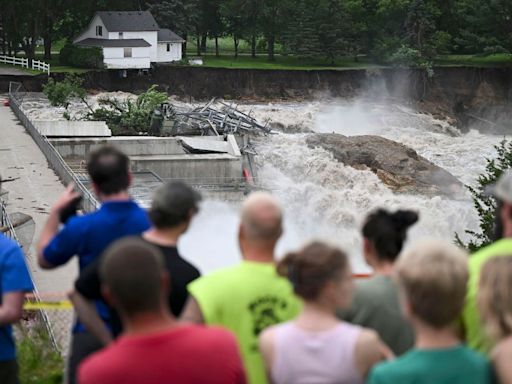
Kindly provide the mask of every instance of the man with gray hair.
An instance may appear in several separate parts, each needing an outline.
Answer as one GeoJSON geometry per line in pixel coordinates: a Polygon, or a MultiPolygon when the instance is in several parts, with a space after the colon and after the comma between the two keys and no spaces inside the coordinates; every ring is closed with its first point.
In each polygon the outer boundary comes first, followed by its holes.
{"type": "MultiPolygon", "coordinates": [[[[160,248],[164,256],[165,265],[171,276],[171,288],[172,294],[168,299],[168,304],[171,311],[175,316],[180,316],[188,297],[187,285],[200,276],[198,269],[180,256],[177,246],[180,237],[187,231],[192,219],[199,210],[200,194],[189,186],[181,182],[172,182],[163,185],[156,190],[148,214],[153,226],[141,235],[143,240],[160,248]]],[[[89,331],[99,339],[105,346],[122,332],[122,324],[114,308],[110,307],[111,328],[112,334],[96,315],[92,305],[93,301],[102,297],[98,261],[83,271],[75,284],[75,291],[70,296],[79,317],[89,331]]]]}
{"type": "Polygon", "coordinates": [[[80,384],[114,384],[125,383],[138,384],[171,382],[193,384],[211,383],[218,384],[245,384],[245,375],[235,338],[228,331],[221,329],[179,324],[169,310],[168,300],[172,278],[169,274],[164,262],[164,256],[159,248],[137,237],[131,237],[118,241],[107,250],[101,260],[100,271],[103,294],[106,300],[118,310],[124,326],[124,333],[115,343],[90,357],[79,368],[78,380],[80,384]]]}
{"type": "Polygon", "coordinates": [[[183,321],[221,325],[235,332],[247,370],[249,382],[255,384],[263,384],[267,382],[262,359],[258,346],[258,337],[261,331],[267,327],[291,319],[297,315],[301,306],[299,299],[293,294],[293,290],[288,280],[278,276],[275,267],[275,247],[282,234],[282,210],[277,200],[270,194],[263,192],[256,192],[251,194],[243,204],[238,239],[243,260],[239,265],[214,272],[191,283],[188,288],[191,296],[182,316],[183,321]]]}

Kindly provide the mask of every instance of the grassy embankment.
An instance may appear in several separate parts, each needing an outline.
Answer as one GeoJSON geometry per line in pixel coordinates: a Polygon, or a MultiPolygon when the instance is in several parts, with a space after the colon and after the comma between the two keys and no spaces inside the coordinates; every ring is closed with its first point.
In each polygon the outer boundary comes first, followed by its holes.
{"type": "MultiPolygon", "coordinates": [[[[219,48],[221,55],[216,58],[214,40],[207,40],[206,54],[203,55],[204,67],[219,68],[226,68],[284,70],[337,70],[383,68],[387,66],[376,63],[366,56],[352,57],[340,57],[333,62],[323,59],[306,59],[288,55],[282,55],[282,49],[280,45],[276,44],[276,60],[271,62],[267,60],[265,47],[259,46],[257,50],[257,57],[253,59],[250,55],[251,49],[249,43],[244,40],[240,42],[238,59],[234,57],[234,48],[231,38],[219,38],[219,48]]],[[[441,55],[434,62],[434,66],[449,67],[512,67],[512,54],[497,54],[488,56],[478,55],[441,55]]],[[[51,72],[82,73],[89,70],[86,69],[60,65],[58,52],[64,46],[64,41],[58,41],[52,46],[51,72]]],[[[187,53],[189,57],[194,57],[197,53],[195,41],[189,41],[187,47],[187,53]]],[[[36,50],[36,59],[44,61],[43,47],[39,46],[36,50]]],[[[43,72],[38,71],[26,70],[29,74],[38,74],[43,72]]]]}

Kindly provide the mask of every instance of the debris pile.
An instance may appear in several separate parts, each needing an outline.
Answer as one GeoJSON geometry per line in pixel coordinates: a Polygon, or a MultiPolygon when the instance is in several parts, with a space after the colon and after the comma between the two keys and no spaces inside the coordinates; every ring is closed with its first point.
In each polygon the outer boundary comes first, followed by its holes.
{"type": "Polygon", "coordinates": [[[214,98],[209,102],[203,106],[195,108],[190,111],[175,111],[171,105],[167,104],[163,104],[159,110],[155,111],[151,124],[152,128],[152,134],[163,136],[192,135],[215,136],[230,134],[267,134],[271,133],[271,129],[267,124],[263,125],[250,115],[240,111],[237,106],[214,98]]]}

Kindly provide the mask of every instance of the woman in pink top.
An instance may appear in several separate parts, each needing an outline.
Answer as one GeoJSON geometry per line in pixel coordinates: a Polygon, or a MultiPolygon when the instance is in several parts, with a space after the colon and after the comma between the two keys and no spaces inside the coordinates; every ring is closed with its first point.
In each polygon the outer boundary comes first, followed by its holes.
{"type": "Polygon", "coordinates": [[[278,273],[287,277],[291,282],[297,295],[304,299],[304,306],[300,315],[294,320],[267,329],[260,335],[260,347],[267,370],[269,380],[274,384],[354,384],[363,383],[365,377],[373,365],[391,355],[388,348],[382,343],[376,332],[340,321],[336,316],[336,310],[346,308],[350,305],[352,286],[351,269],[346,255],[340,250],[320,242],[313,242],[298,252],[289,254],[278,264],[278,273]]]}

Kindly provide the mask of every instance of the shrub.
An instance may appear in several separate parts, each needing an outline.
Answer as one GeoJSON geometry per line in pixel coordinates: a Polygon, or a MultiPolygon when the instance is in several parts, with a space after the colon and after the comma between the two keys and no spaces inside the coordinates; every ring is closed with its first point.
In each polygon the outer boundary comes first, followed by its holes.
{"type": "Polygon", "coordinates": [[[43,92],[49,100],[52,106],[62,106],[67,109],[72,98],[77,98],[81,100],[85,100],[86,93],[85,89],[82,87],[83,79],[75,74],[68,74],[64,81],[56,82],[53,78],[49,78],[47,83],[43,87],[43,92]]]}
{"type": "Polygon", "coordinates": [[[418,50],[406,45],[402,45],[402,46],[392,53],[388,61],[393,65],[402,67],[403,66],[407,67],[420,65],[421,61],[421,54],[418,50]]]}
{"type": "Polygon", "coordinates": [[[153,111],[163,103],[167,102],[168,98],[167,94],[156,90],[157,85],[153,85],[145,92],[138,96],[135,100],[129,99],[122,101],[112,98],[103,98],[98,100],[100,107],[87,115],[86,119],[96,121],[105,121],[114,135],[131,135],[148,132],[153,111]]]}
{"type": "Polygon", "coordinates": [[[497,204],[496,199],[487,193],[487,188],[496,182],[505,170],[512,168],[512,142],[504,140],[499,144],[495,146],[498,156],[494,159],[487,159],[485,171],[478,178],[478,183],[476,187],[467,186],[473,198],[473,204],[479,216],[479,231],[466,230],[465,233],[469,235],[470,239],[468,243],[464,243],[460,238],[459,234],[456,234],[456,242],[470,251],[474,252],[483,247],[489,244],[495,240],[495,220],[497,204]]]}
{"type": "Polygon", "coordinates": [[[61,50],[59,59],[61,64],[81,68],[92,68],[99,69],[103,68],[103,53],[101,48],[97,47],[81,47],[67,43],[61,50]]]}

